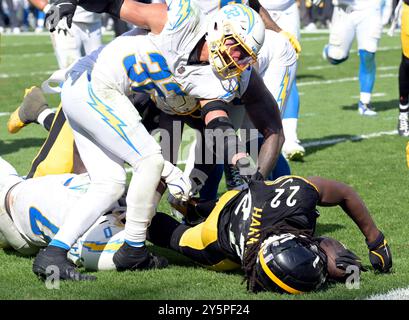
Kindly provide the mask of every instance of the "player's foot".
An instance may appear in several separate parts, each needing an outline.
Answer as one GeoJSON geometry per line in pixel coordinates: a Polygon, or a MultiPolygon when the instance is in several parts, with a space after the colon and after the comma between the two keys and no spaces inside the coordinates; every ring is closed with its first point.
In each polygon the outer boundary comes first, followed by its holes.
{"type": "Polygon", "coordinates": [[[399,113],[398,122],[398,134],[401,136],[409,137],[409,127],[408,112],[401,112],[399,113]]]}
{"type": "Polygon", "coordinates": [[[11,115],[8,121],[8,131],[13,134],[16,133],[25,126],[31,123],[36,121],[41,112],[48,108],[48,105],[43,93],[40,88],[34,86],[30,88],[25,90],[25,95],[22,103],[11,115]]]}
{"type": "Polygon", "coordinates": [[[164,268],[168,266],[168,262],[166,258],[159,256],[154,255],[147,250],[146,246],[140,247],[133,247],[128,244],[125,241],[120,248],[113,256],[113,261],[118,271],[133,270],[160,269],[164,268]]]}
{"type": "Polygon", "coordinates": [[[360,101],[359,100],[358,107],[358,111],[360,115],[367,116],[376,116],[377,114],[377,113],[374,109],[370,104],[365,104],[360,101]]]}
{"type": "Polygon", "coordinates": [[[224,166],[224,169],[226,184],[227,189],[230,190],[237,189],[241,186],[245,184],[245,182],[240,174],[239,170],[236,166],[228,164],[224,166]]]}
{"type": "Polygon", "coordinates": [[[86,281],[96,280],[95,276],[80,273],[77,269],[74,263],[73,263],[67,259],[67,251],[61,248],[53,246],[49,246],[40,251],[35,258],[33,264],[33,271],[37,276],[43,280],[47,280],[47,278],[52,277],[54,281],[57,279],[63,280],[86,281]]]}
{"type": "Polygon", "coordinates": [[[305,151],[304,147],[300,144],[299,140],[292,141],[288,140],[286,140],[282,148],[282,152],[284,156],[287,160],[296,161],[301,161],[305,155],[305,151]]]}

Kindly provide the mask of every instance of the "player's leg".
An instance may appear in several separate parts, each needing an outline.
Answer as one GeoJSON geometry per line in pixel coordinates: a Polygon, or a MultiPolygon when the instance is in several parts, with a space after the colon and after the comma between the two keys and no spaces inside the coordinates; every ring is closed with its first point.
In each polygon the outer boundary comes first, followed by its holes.
{"type": "Polygon", "coordinates": [[[352,12],[353,18],[355,21],[359,55],[360,59],[359,75],[360,89],[360,100],[358,104],[358,110],[361,115],[368,116],[373,116],[377,114],[371,106],[371,97],[373,89],[375,83],[376,71],[375,54],[377,50],[379,40],[381,36],[382,28],[382,20],[380,8],[371,8],[369,9],[352,12]]]}
{"type": "Polygon", "coordinates": [[[53,118],[53,121],[48,135],[40,150],[34,159],[27,177],[29,178],[43,176],[49,174],[58,174],[75,172],[74,153],[74,139],[72,131],[60,106],[53,118]]]}
{"type": "Polygon", "coordinates": [[[401,34],[402,54],[400,66],[399,71],[399,110],[398,127],[398,131],[399,135],[404,136],[409,136],[409,125],[408,116],[409,106],[408,102],[409,92],[409,6],[403,2],[402,12],[401,29],[401,34]]]}
{"type": "Polygon", "coordinates": [[[86,55],[90,54],[93,51],[99,48],[102,44],[102,42],[101,21],[97,21],[97,22],[90,23],[86,23],[78,24],[81,30],[81,41],[86,55]]]}
{"type": "Polygon", "coordinates": [[[266,32],[266,41],[260,53],[261,59],[266,55],[264,50],[276,53],[269,59],[268,63],[261,63],[260,73],[267,88],[272,93],[276,100],[280,109],[283,119],[283,127],[285,138],[285,142],[282,149],[283,154],[287,159],[296,160],[301,160],[306,150],[298,143],[297,132],[298,108],[299,104],[298,97],[298,92],[293,90],[293,87],[296,76],[297,64],[295,52],[287,40],[281,35],[270,32],[266,32]]]}
{"type": "Polygon", "coordinates": [[[50,34],[55,53],[60,70],[66,68],[70,65],[76,60],[82,56],[81,51],[81,43],[80,38],[75,35],[81,31],[74,21],[71,28],[70,27],[70,32],[65,33],[62,31],[56,31],[50,34]]]}
{"type": "Polygon", "coordinates": [[[21,235],[10,216],[10,207],[14,202],[9,201],[10,190],[12,190],[15,185],[23,181],[22,177],[19,177],[14,167],[5,160],[0,157],[0,247],[4,248],[11,247],[23,255],[32,255],[38,250],[30,246],[26,240],[21,235]]]}
{"type": "Polygon", "coordinates": [[[48,116],[54,113],[49,109],[48,104],[41,89],[34,86],[26,90],[21,104],[11,115],[7,123],[8,131],[13,134],[16,133],[25,126],[31,123],[35,122],[39,123],[47,128],[50,122],[49,119],[52,119],[48,116]]]}
{"type": "MultiPolygon", "coordinates": [[[[88,134],[92,136],[96,143],[107,150],[113,155],[129,164],[132,168],[132,175],[126,199],[127,203],[127,222],[125,228],[125,242],[114,256],[114,262],[118,270],[151,268],[166,266],[165,262],[148,253],[145,244],[147,226],[155,213],[156,197],[156,192],[162,173],[164,162],[160,147],[142,124],[140,116],[128,98],[116,90],[109,88],[95,80],[89,83],[87,96],[83,101],[87,106],[82,115],[75,104],[70,104],[69,110],[64,110],[70,121],[76,123],[86,130],[88,134]]],[[[104,185],[108,189],[117,184],[117,179],[112,179],[104,185]]],[[[91,175],[91,184],[95,181],[90,168],[90,163],[84,163],[91,175]]],[[[83,158],[83,151],[78,144],[81,158],[83,158]]],[[[77,81],[86,81],[85,75],[77,81]]],[[[97,179],[103,177],[98,174],[97,179]]]]}
{"type": "Polygon", "coordinates": [[[218,215],[210,216],[203,222],[193,227],[188,226],[180,223],[165,213],[158,212],[153,219],[149,229],[149,240],[156,245],[168,248],[176,251],[191,259],[197,263],[212,269],[219,271],[223,271],[237,269],[239,266],[235,263],[227,259],[225,254],[221,249],[217,241],[217,219],[218,215]]]}
{"type": "Polygon", "coordinates": [[[330,63],[334,65],[340,64],[348,59],[353,40],[355,36],[355,29],[353,21],[350,15],[345,12],[342,8],[335,5],[331,21],[330,33],[329,38],[329,43],[324,47],[323,52],[323,58],[327,60],[330,63]]]}

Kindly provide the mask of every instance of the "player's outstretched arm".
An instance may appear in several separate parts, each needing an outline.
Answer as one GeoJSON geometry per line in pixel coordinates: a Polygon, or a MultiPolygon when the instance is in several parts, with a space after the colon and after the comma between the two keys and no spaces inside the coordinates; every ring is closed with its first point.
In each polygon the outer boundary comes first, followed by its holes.
{"type": "Polygon", "coordinates": [[[382,232],[378,229],[369,212],[369,211],[364,202],[355,190],[351,187],[343,183],[337,181],[325,179],[320,177],[308,177],[308,180],[312,182],[319,190],[320,198],[319,206],[334,206],[339,205],[355,223],[364,235],[365,236],[369,251],[369,256],[371,263],[375,269],[384,272],[388,272],[392,266],[392,258],[390,250],[382,232]]]}
{"type": "Polygon", "coordinates": [[[246,91],[242,98],[244,104],[247,112],[252,122],[264,137],[264,141],[261,147],[258,157],[258,165],[260,173],[266,178],[274,167],[280,153],[284,141],[284,137],[279,108],[276,101],[265,85],[263,81],[255,69],[253,68],[250,81],[246,91]]]}

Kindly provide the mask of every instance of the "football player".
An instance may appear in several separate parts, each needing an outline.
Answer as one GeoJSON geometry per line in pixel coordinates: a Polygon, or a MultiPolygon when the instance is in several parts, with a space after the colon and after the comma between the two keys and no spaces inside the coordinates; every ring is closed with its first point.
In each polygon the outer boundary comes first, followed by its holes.
{"type": "Polygon", "coordinates": [[[403,0],[401,12],[401,34],[402,54],[399,71],[399,108],[398,131],[399,135],[407,137],[409,136],[409,124],[408,117],[409,105],[408,101],[409,93],[409,0],[403,0]]]}
{"type": "MultiPolygon", "coordinates": [[[[282,135],[278,109],[271,108],[275,101],[249,66],[256,61],[256,56],[264,37],[264,26],[257,14],[247,7],[239,6],[221,11],[216,24],[211,23],[208,30],[196,9],[187,2],[172,2],[167,10],[162,4],[162,17],[158,21],[159,14],[152,14],[142,17],[147,21],[152,17],[150,29],[154,32],[162,29],[165,21],[167,25],[159,36],[119,37],[101,50],[91,74],[73,67],[62,89],[63,110],[74,132],[75,141],[83,161],[91,177],[91,185],[84,197],[74,204],[71,212],[82,211],[80,222],[69,214],[67,220],[45,250],[39,253],[34,262],[34,272],[41,275],[48,265],[65,256],[67,251],[74,242],[106,208],[120,196],[125,184],[125,173],[122,167],[123,160],[132,165],[134,172],[127,198],[128,205],[125,242],[115,254],[114,261],[118,270],[135,269],[140,262],[150,258],[144,244],[146,227],[153,214],[153,196],[162,171],[163,161],[156,143],[140,123],[140,118],[127,97],[132,91],[154,94],[159,107],[169,111],[190,112],[197,108],[196,98],[201,97],[203,116],[208,129],[220,128],[224,133],[225,146],[237,145],[237,139],[226,116],[223,99],[228,101],[241,94],[251,115],[260,115],[254,120],[267,139],[263,145],[260,160],[260,174],[270,172],[282,143],[282,135]],[[232,33],[231,25],[238,22],[237,14],[247,17],[246,24],[232,33]],[[200,79],[211,79],[206,88],[199,86],[200,79]],[[246,89],[261,93],[254,96],[242,95],[246,89]],[[199,64],[201,59],[210,60],[210,65],[199,64]],[[149,176],[134,180],[136,174],[149,176]],[[263,119],[259,118],[264,107],[263,119]],[[125,57],[117,54],[125,51],[125,57]],[[208,39],[203,37],[207,31],[208,39]],[[218,25],[227,27],[222,30],[218,25]],[[251,38],[247,33],[251,29],[251,38]],[[190,59],[191,65],[185,64],[190,59]],[[222,99],[210,100],[218,97],[222,99]]],[[[240,158],[246,160],[246,152],[234,151],[224,157],[248,170],[248,162],[241,162],[240,158]]]]}
{"type": "MultiPolygon", "coordinates": [[[[90,184],[90,178],[88,173],[76,174],[49,175],[33,179],[24,179],[19,177],[15,169],[6,161],[0,157],[0,237],[2,241],[2,247],[11,247],[23,255],[34,255],[39,249],[47,246],[70,217],[70,205],[82,198],[89,188],[90,184]]],[[[95,233],[100,232],[97,238],[99,242],[94,242],[93,245],[102,245],[101,239],[105,238],[115,242],[115,252],[124,243],[124,224],[119,217],[124,214],[125,196],[122,196],[119,201],[114,202],[107,210],[102,212],[103,217],[97,220],[89,230],[72,245],[70,256],[75,258],[78,247],[84,248],[84,241],[91,245],[88,241],[88,234],[92,234],[91,238],[95,239],[95,233]],[[111,236],[120,231],[122,237],[120,243],[117,238],[111,240],[111,236]]],[[[166,165],[168,172],[163,181],[169,185],[171,193],[179,193],[182,189],[187,196],[189,190],[189,184],[184,181],[182,171],[167,161],[166,165]]],[[[59,267],[60,276],[61,280],[92,280],[92,277],[78,273],[72,263],[64,261],[68,258],[60,256],[61,261],[57,260],[55,265],[59,267]]],[[[166,267],[167,261],[163,258],[150,255],[149,259],[142,260],[136,269],[166,267]]],[[[159,202],[164,185],[159,185],[155,195],[155,203],[159,202]]],[[[98,248],[90,247],[91,253],[100,252],[98,248]]],[[[110,269],[116,269],[110,257],[110,269]]],[[[46,269],[39,276],[46,277],[46,269]]],[[[113,250],[112,245],[104,250],[113,250]]],[[[36,264],[32,270],[37,273],[36,264]]],[[[106,270],[106,264],[100,267],[106,270]]],[[[78,212],[74,212],[75,217],[78,217],[78,212]]],[[[94,270],[100,269],[97,266],[94,270]]]]}
{"type": "MultiPolygon", "coordinates": [[[[391,251],[382,233],[377,229],[364,203],[352,188],[342,183],[317,177],[305,178],[288,176],[274,181],[250,181],[248,188],[241,191],[228,191],[218,201],[206,202],[196,202],[192,200],[187,203],[172,200],[172,205],[185,215],[185,224],[181,224],[170,216],[157,212],[148,231],[149,240],[158,245],[176,250],[200,264],[221,271],[243,267],[248,281],[248,287],[251,291],[276,290],[292,293],[299,293],[316,289],[322,284],[328,274],[331,279],[340,280],[345,279],[347,267],[352,265],[363,268],[359,258],[335,240],[325,237],[313,238],[318,212],[315,205],[328,206],[339,205],[352,218],[366,238],[370,261],[375,269],[387,273],[392,266],[391,251]]],[[[2,247],[10,246],[24,255],[30,255],[46,245],[54,236],[67,217],[68,211],[66,204],[82,197],[90,182],[88,175],[54,175],[33,179],[23,180],[18,177],[13,167],[0,157],[0,239],[2,247]],[[38,197],[45,190],[53,193],[51,198],[38,197]]],[[[123,199],[111,207],[73,246],[69,253],[70,260],[83,265],[89,270],[116,270],[112,257],[124,241],[124,203],[123,199]]],[[[70,261],[70,268],[62,270],[61,277],[71,279],[69,273],[76,268],[70,261]]],[[[90,280],[95,277],[82,274],[82,278],[90,280]]]]}
{"type": "MultiPolygon", "coordinates": [[[[300,103],[298,91],[295,78],[288,98],[287,105],[282,114],[282,118],[284,134],[286,139],[283,145],[282,151],[286,158],[290,160],[301,160],[305,153],[305,148],[301,145],[297,135],[297,129],[300,103]]],[[[294,0],[283,0],[277,1],[261,0],[260,2],[267,11],[271,17],[280,27],[296,37],[298,42],[300,39],[300,16],[297,2],[294,0]]]]}
{"type": "Polygon", "coordinates": [[[172,201],[174,207],[185,215],[185,223],[181,224],[170,216],[160,213],[155,216],[149,230],[149,240],[155,244],[172,249],[192,259],[200,264],[216,270],[229,270],[242,268],[245,273],[249,290],[255,291],[277,287],[286,292],[295,293],[312,290],[322,283],[321,259],[324,259],[330,277],[338,280],[345,279],[347,266],[352,265],[362,268],[359,258],[351,252],[334,241],[323,238],[314,238],[316,223],[319,213],[316,206],[340,206],[343,210],[356,224],[364,236],[369,252],[369,259],[375,270],[388,273],[392,266],[391,252],[383,233],[378,229],[362,199],[351,187],[343,183],[318,177],[303,178],[296,176],[286,176],[273,181],[263,181],[251,180],[247,188],[241,191],[234,190],[226,192],[218,201],[209,202],[194,202],[192,198],[185,206],[177,201],[172,201]],[[305,254],[304,266],[309,271],[298,275],[290,270],[301,269],[302,262],[296,250],[291,254],[293,247],[300,246],[290,242],[287,247],[284,243],[301,235],[305,254]],[[326,257],[322,257],[314,247],[314,243],[326,251],[326,257]],[[291,251],[280,256],[286,250],[291,251]],[[313,267],[313,260],[318,268],[313,267]]]}
{"type": "MultiPolygon", "coordinates": [[[[58,64],[61,69],[66,68],[79,58],[90,53],[98,48],[102,44],[101,21],[101,16],[96,13],[87,11],[80,7],[79,7],[75,14],[71,19],[70,23],[74,23],[68,28],[65,20],[61,20],[55,27],[58,31],[51,34],[51,38],[58,64]]],[[[40,0],[30,0],[30,2],[38,9],[47,14],[51,7],[51,4],[56,1],[40,0]]]]}
{"type": "Polygon", "coordinates": [[[375,116],[378,114],[371,105],[371,95],[374,87],[376,71],[375,56],[382,30],[381,0],[333,0],[334,8],[331,24],[329,42],[324,48],[322,56],[332,64],[337,65],[347,60],[355,35],[357,39],[360,62],[359,72],[360,92],[360,99],[358,105],[358,111],[360,115],[367,116],[375,116]]]}

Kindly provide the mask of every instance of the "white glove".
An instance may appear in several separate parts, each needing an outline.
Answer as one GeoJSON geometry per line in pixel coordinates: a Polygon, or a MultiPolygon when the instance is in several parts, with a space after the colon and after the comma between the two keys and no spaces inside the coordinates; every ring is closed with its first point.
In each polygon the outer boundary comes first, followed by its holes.
{"type": "Polygon", "coordinates": [[[166,161],[162,173],[162,177],[165,181],[168,187],[170,193],[174,197],[179,200],[188,201],[191,188],[190,180],[184,176],[182,171],[168,161],[166,161]]]}

